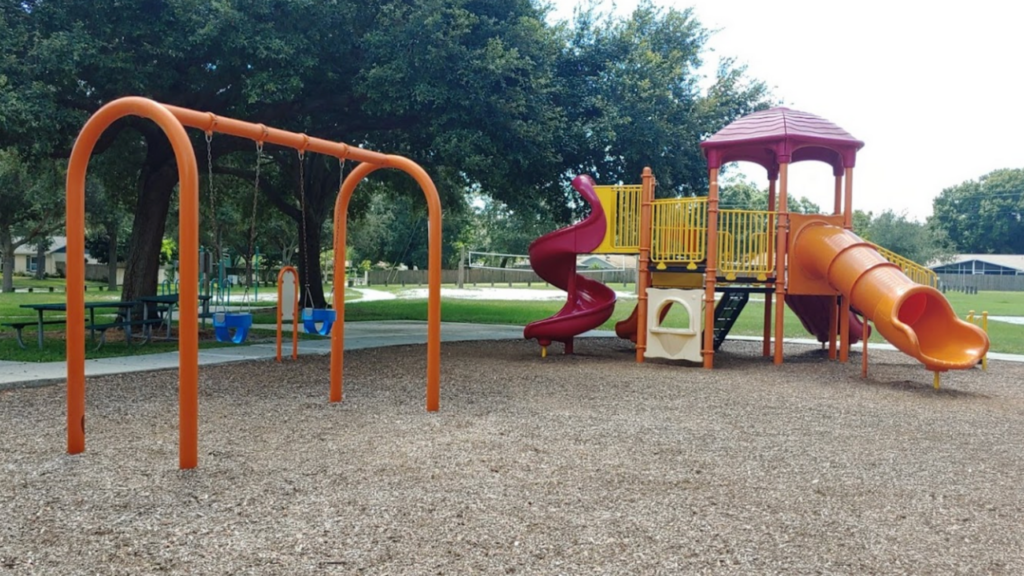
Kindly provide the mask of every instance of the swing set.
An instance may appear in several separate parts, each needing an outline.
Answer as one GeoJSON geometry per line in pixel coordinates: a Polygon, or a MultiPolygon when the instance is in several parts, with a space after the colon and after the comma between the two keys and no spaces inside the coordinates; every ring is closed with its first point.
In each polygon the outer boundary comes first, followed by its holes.
{"type": "MultiPolygon", "coordinates": [[[[355,188],[365,177],[382,168],[398,168],[413,177],[423,191],[428,207],[428,305],[426,409],[431,412],[439,410],[440,365],[441,209],[437,191],[430,177],[418,164],[404,157],[385,154],[282,130],[164,104],[143,97],[125,97],[106,104],[87,121],[76,141],[69,160],[66,199],[67,252],[67,450],[70,455],[85,451],[85,225],[85,183],[89,159],[101,135],[112,123],[125,116],[136,116],[152,120],[165,132],[174,151],[180,184],[179,247],[181,254],[199,254],[199,221],[198,169],[194,149],[184,127],[198,128],[208,134],[216,132],[254,140],[259,148],[266,143],[360,162],[343,181],[335,206],[334,219],[334,270],[344,270],[348,206],[355,188]]],[[[182,313],[179,322],[179,469],[190,469],[198,466],[198,314],[182,313]]],[[[342,398],[344,339],[344,283],[333,285],[336,318],[331,335],[330,402],[340,402],[342,398]]],[[[180,262],[180,311],[198,311],[198,258],[183,258],[180,262]]]]}

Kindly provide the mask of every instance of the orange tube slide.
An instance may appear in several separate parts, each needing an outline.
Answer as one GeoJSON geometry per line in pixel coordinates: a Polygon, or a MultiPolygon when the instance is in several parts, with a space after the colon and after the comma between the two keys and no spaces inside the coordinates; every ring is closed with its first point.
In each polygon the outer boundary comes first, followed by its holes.
{"type": "Polygon", "coordinates": [[[985,355],[989,347],[988,337],[980,328],[959,319],[946,299],[934,288],[916,283],[905,276],[900,268],[883,257],[869,244],[850,231],[821,222],[811,222],[798,231],[793,244],[793,264],[803,268],[807,274],[826,281],[848,299],[851,305],[873,322],[881,335],[898,349],[922,362],[928,370],[937,371],[971,368],[985,355]]]}

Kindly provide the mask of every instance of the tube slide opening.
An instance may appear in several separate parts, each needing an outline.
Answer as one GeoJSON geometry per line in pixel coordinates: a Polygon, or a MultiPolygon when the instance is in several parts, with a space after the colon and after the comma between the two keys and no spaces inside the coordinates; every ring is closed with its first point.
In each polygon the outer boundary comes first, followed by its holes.
{"type": "Polygon", "coordinates": [[[905,299],[900,306],[897,317],[900,322],[912,327],[919,321],[929,307],[929,295],[922,293],[914,293],[905,299]]]}

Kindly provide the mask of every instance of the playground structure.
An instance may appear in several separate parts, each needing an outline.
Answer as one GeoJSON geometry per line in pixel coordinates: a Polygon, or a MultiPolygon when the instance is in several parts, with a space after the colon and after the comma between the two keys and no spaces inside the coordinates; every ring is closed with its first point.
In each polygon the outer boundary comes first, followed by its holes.
{"type": "MultiPolygon", "coordinates": [[[[66,198],[67,272],[67,449],[69,454],[79,454],[85,450],[85,225],[85,185],[88,163],[99,137],[114,121],[127,116],[136,116],[151,120],[163,130],[171,143],[178,169],[180,191],[179,224],[179,248],[181,254],[199,254],[199,219],[198,168],[194,149],[185,130],[186,126],[202,130],[209,136],[216,132],[254,140],[259,150],[265,143],[293,148],[301,153],[312,152],[360,162],[343,181],[335,204],[334,221],[335,270],[344,270],[348,205],[356,186],[367,176],[381,168],[398,168],[413,177],[423,191],[428,206],[428,299],[426,408],[429,412],[439,410],[440,362],[440,296],[441,216],[440,203],[434,183],[421,167],[407,158],[385,154],[295,133],[160,103],[142,97],[125,97],[106,104],[85,123],[75,143],[69,161],[66,198]]],[[[189,469],[198,466],[198,314],[185,312],[198,310],[199,268],[197,258],[185,258],[180,261],[179,336],[179,468],[189,469]]],[[[337,323],[331,334],[331,366],[329,401],[342,401],[344,337],[344,282],[334,284],[337,323]]]]}
{"type": "Polygon", "coordinates": [[[576,254],[637,254],[639,258],[638,303],[630,317],[616,325],[616,334],[635,342],[638,363],[649,357],[690,360],[712,369],[714,356],[754,292],[764,295],[763,354],[782,364],[784,313],[787,304],[810,333],[829,348],[829,359],[848,361],[850,346],[866,335],[869,321],[892,344],[936,373],[936,387],[940,371],[973,367],[986,353],[990,344],[983,330],[958,318],[936,287],[938,278],[932,271],[864,240],[852,232],[853,171],[856,153],[864,144],[831,122],[813,115],[780,107],[751,114],[735,121],[701,144],[710,169],[708,196],[655,200],[655,176],[645,168],[641,185],[595,187],[588,177],[579,177],[572,183],[593,209],[584,221],[540,237],[530,247],[531,266],[545,279],[568,292],[567,304],[555,316],[528,324],[523,336],[537,339],[544,349],[553,341],[564,342],[566,353],[572,353],[572,338],[607,321],[615,302],[614,292],[575,273],[576,254]],[[801,161],[822,161],[832,167],[834,179],[834,209],[831,215],[790,214],[787,207],[789,165],[801,161]],[[768,204],[765,210],[720,209],[718,175],[723,164],[736,161],[752,162],[765,168],[768,178],[768,204]],[[682,329],[660,325],[671,305],[686,309],[690,324],[682,329]]]}

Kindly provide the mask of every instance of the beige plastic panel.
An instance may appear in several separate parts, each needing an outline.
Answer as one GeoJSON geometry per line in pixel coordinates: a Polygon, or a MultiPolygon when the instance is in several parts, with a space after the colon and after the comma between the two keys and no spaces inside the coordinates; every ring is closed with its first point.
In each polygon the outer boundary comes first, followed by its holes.
{"type": "Polygon", "coordinates": [[[644,356],[650,358],[661,358],[701,362],[703,304],[704,290],[656,289],[648,289],[648,320],[647,345],[644,356]],[[662,327],[659,321],[663,308],[669,306],[684,306],[689,316],[689,326],[685,328],[674,328],[662,327]]]}

